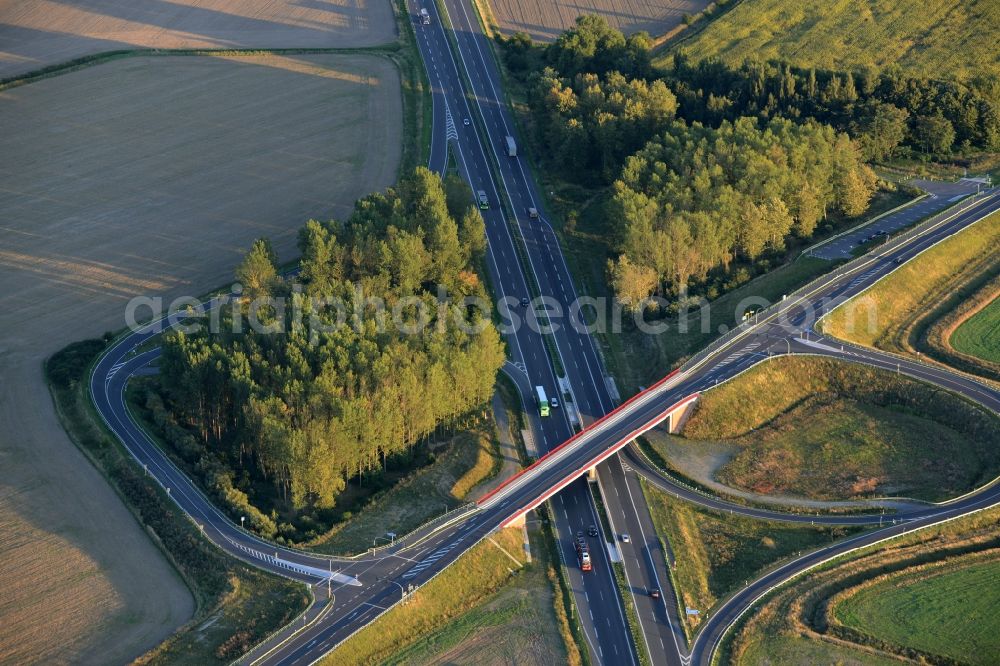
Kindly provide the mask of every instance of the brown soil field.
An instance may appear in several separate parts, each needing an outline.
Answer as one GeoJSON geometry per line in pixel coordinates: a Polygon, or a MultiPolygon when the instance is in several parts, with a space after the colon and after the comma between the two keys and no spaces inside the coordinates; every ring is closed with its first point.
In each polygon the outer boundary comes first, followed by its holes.
{"type": "Polygon", "coordinates": [[[98,52],[135,48],[314,48],[371,46],[393,41],[396,29],[390,0],[186,0],[7,0],[0,0],[0,79],[98,52]]]}
{"type": "Polygon", "coordinates": [[[525,32],[538,41],[552,41],[563,31],[573,26],[576,18],[584,14],[596,14],[605,17],[610,25],[618,28],[627,35],[644,30],[655,38],[681,24],[684,14],[697,14],[709,4],[709,0],[574,0],[569,2],[562,0],[489,0],[495,22],[503,33],[525,32]]]}
{"type": "Polygon", "coordinates": [[[270,236],[283,261],[293,256],[297,228],[307,219],[346,215],[356,197],[394,183],[400,157],[402,103],[397,70],[390,61],[373,56],[314,55],[297,57],[132,57],[0,92],[0,253],[0,524],[0,663],[122,663],[155,645],[191,616],[194,601],[179,579],[104,480],[71,443],[59,424],[42,376],[42,360],[70,342],[122,327],[125,302],[133,295],[196,295],[226,282],[254,237],[270,236]]]}

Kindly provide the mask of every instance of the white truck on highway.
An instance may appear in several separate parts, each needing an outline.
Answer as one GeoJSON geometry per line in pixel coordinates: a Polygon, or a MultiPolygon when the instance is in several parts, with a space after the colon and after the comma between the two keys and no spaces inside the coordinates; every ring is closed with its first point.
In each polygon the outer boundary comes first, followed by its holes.
{"type": "Polygon", "coordinates": [[[514,137],[507,135],[509,136],[505,136],[506,142],[507,153],[509,157],[517,157],[517,150],[516,143],[514,137]]]}
{"type": "Polygon", "coordinates": [[[422,25],[430,25],[431,19],[428,10],[425,8],[421,8],[420,13],[420,17],[422,25]]]}

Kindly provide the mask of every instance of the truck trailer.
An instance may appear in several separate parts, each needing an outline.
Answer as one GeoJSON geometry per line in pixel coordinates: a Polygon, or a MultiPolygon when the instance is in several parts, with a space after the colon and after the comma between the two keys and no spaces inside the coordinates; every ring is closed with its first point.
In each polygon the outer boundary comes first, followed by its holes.
{"type": "Polygon", "coordinates": [[[516,143],[514,137],[507,135],[506,140],[507,153],[509,157],[517,157],[517,150],[516,143]]]}

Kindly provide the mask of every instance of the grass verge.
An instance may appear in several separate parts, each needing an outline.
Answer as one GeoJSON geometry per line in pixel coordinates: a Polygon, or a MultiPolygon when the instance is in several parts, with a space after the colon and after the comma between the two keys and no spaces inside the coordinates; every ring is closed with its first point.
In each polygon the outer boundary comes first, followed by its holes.
{"type": "MultiPolygon", "coordinates": [[[[331,665],[461,662],[483,664],[526,663],[539,664],[574,662],[568,656],[555,606],[557,601],[550,583],[552,563],[544,555],[525,564],[522,546],[523,532],[518,528],[507,528],[482,541],[443,572],[412,595],[407,602],[394,608],[345,642],[322,662],[331,665]]],[[[532,536],[532,545],[537,545],[542,536],[536,530],[532,536]]],[[[532,552],[542,555],[546,550],[535,547],[532,552]]]]}
{"type": "Polygon", "coordinates": [[[967,556],[926,569],[918,567],[888,576],[872,585],[856,588],[833,604],[833,615],[844,625],[899,646],[911,647],[931,654],[945,656],[963,663],[987,666],[1000,651],[1000,618],[994,610],[1000,603],[1000,588],[995,584],[1000,577],[1000,556],[987,558],[967,556]]]}
{"type": "Polygon", "coordinates": [[[1000,418],[959,396],[897,374],[834,360],[811,357],[779,357],[754,367],[742,376],[704,394],[683,432],[692,447],[700,441],[720,441],[736,446],[739,452],[716,473],[719,480],[735,488],[762,494],[789,494],[819,500],[862,498],[878,495],[906,496],[936,502],[965,493],[1000,474],[1000,418]]]}
{"type": "MultiPolygon", "coordinates": [[[[840,601],[898,576],[933,572],[939,566],[951,568],[959,566],[966,557],[998,559],[1000,540],[996,530],[1000,509],[992,508],[942,524],[909,533],[885,543],[877,544],[834,560],[776,590],[746,614],[726,636],[715,659],[715,663],[750,664],[770,663],[813,664],[817,658],[824,663],[877,664],[899,663],[899,658],[924,663],[954,663],[951,659],[881,639],[839,623],[834,610],[840,601]]],[[[996,654],[995,648],[985,654],[996,654]]]]}
{"type": "Polygon", "coordinates": [[[642,487],[658,536],[670,544],[676,560],[671,574],[685,621],[684,628],[689,639],[719,601],[777,563],[802,551],[811,550],[858,531],[853,528],[832,528],[763,521],[701,509],[674,499],[644,481],[642,487]],[[686,615],[684,607],[700,610],[699,615],[686,615]]]}
{"type": "MultiPolygon", "coordinates": [[[[982,249],[995,247],[1000,240],[1000,213],[994,213],[920,254],[858,296],[837,308],[820,322],[822,330],[830,335],[864,345],[913,356],[925,351],[937,356],[944,362],[955,365],[947,353],[946,345],[949,333],[934,335],[933,325],[971,298],[985,298],[989,295],[980,295],[980,290],[998,275],[996,254],[982,249]]],[[[975,372],[976,368],[959,367],[963,370],[975,372]]],[[[952,322],[951,330],[960,322],[952,322]]]]}
{"type": "Polygon", "coordinates": [[[74,343],[53,355],[46,362],[46,376],[60,421],[73,441],[102,474],[153,540],[177,569],[195,597],[198,609],[193,619],[141,659],[144,663],[228,663],[289,621],[309,604],[309,595],[304,585],[267,574],[228,557],[202,537],[192,522],[176,506],[153,480],[145,475],[119,442],[109,434],[94,411],[87,390],[87,380],[92,363],[105,348],[109,338],[74,343]]]}
{"type": "Polygon", "coordinates": [[[651,662],[649,652],[636,610],[634,600],[627,580],[623,563],[619,562],[612,562],[611,564],[615,577],[615,581],[622,599],[626,618],[638,658],[639,665],[649,666],[651,662]]]}

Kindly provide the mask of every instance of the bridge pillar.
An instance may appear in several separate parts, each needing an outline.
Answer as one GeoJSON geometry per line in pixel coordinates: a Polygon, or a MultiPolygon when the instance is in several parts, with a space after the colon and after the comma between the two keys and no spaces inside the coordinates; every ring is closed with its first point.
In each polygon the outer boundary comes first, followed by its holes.
{"type": "Polygon", "coordinates": [[[695,399],[687,402],[676,409],[669,414],[667,422],[667,428],[669,433],[674,434],[680,433],[687,420],[692,413],[697,400],[695,399]]]}

